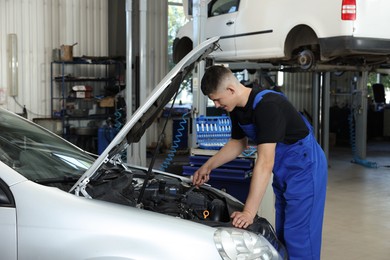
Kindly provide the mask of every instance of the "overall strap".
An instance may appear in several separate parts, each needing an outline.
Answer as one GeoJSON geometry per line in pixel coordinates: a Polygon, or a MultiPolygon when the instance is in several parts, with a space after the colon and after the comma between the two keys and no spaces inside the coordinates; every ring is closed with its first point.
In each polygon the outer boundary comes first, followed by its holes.
{"type": "Polygon", "coordinates": [[[263,96],[269,93],[273,93],[281,95],[285,97],[285,95],[283,93],[272,90],[266,89],[261,91],[256,95],[253,103],[253,107],[251,108],[255,109],[258,103],[262,100],[263,96]]]}

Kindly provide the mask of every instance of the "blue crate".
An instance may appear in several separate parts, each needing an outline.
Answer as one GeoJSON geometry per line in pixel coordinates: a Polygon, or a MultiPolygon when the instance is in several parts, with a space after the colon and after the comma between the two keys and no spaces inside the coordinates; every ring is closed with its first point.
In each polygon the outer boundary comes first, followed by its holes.
{"type": "Polygon", "coordinates": [[[248,178],[238,180],[233,178],[220,178],[216,176],[212,176],[208,182],[207,183],[211,185],[213,187],[222,190],[231,195],[239,200],[243,203],[245,203],[248,195],[249,193],[251,177],[246,177],[248,178]]]}
{"type": "Polygon", "coordinates": [[[231,136],[231,122],[230,117],[225,115],[219,116],[205,116],[201,115],[200,117],[196,118],[196,125],[197,143],[200,149],[218,150],[224,146],[227,143],[231,136]]]}
{"type": "MultiPolygon", "coordinates": [[[[254,159],[248,158],[236,158],[227,163],[219,167],[222,168],[239,169],[243,169],[248,170],[253,169],[254,163],[254,159]]],[[[211,157],[209,156],[205,156],[195,155],[189,157],[189,162],[191,166],[201,166],[211,157]]]]}
{"type": "MultiPolygon", "coordinates": [[[[250,186],[251,177],[252,173],[251,170],[230,169],[222,168],[218,168],[211,171],[210,179],[207,183],[215,188],[220,189],[235,197],[244,203],[248,195],[250,186]]],[[[188,176],[192,176],[199,167],[193,166],[183,166],[183,175],[188,176]]]]}

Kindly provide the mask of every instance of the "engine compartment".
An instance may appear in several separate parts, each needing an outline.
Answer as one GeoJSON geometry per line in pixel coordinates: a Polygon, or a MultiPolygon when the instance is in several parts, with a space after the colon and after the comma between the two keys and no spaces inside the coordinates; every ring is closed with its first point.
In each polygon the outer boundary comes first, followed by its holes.
{"type": "Polygon", "coordinates": [[[226,201],[223,197],[205,188],[197,188],[182,180],[171,176],[157,175],[147,181],[140,203],[138,202],[146,177],[146,173],[141,170],[132,170],[132,172],[108,170],[99,179],[88,184],[87,191],[92,198],[121,204],[141,208],[143,209],[189,220],[196,221],[224,222],[226,223],[230,222],[230,216],[226,201]]]}

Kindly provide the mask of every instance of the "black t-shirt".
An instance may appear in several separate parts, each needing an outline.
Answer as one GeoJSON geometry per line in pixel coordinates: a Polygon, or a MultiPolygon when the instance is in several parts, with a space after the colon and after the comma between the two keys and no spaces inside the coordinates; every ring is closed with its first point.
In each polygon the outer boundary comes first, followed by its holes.
{"type": "Polygon", "coordinates": [[[261,91],[258,89],[252,89],[247,104],[243,107],[236,107],[230,114],[232,122],[232,130],[231,137],[234,139],[241,139],[246,136],[244,132],[239,125],[254,124],[256,128],[256,140],[252,140],[257,144],[268,143],[280,143],[291,144],[307,136],[309,131],[305,123],[300,114],[287,99],[286,97],[276,93],[268,93],[264,95],[262,100],[257,105],[255,109],[253,109],[253,104],[256,94],[261,91]]]}

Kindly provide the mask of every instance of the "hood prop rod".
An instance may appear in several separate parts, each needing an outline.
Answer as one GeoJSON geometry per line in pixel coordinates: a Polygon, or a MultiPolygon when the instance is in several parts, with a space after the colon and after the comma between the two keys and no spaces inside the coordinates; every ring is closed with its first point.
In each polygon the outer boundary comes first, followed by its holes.
{"type": "Polygon", "coordinates": [[[146,187],[147,184],[152,175],[153,166],[154,166],[157,155],[158,152],[161,144],[167,124],[168,121],[171,116],[171,113],[178,94],[181,91],[177,91],[174,96],[172,104],[169,110],[169,112],[164,124],[162,131],[160,135],[154,152],[146,174],[146,177],[141,188],[140,193],[138,197],[137,204],[137,208],[141,204],[142,200],[146,187]]]}

